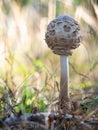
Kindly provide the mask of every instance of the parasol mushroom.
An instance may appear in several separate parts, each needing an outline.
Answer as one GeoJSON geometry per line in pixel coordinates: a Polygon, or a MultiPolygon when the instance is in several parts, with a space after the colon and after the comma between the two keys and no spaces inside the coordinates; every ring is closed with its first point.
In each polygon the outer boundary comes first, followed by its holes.
{"type": "Polygon", "coordinates": [[[68,89],[69,89],[68,85],[69,75],[69,71],[68,56],[71,55],[72,55],[72,50],[78,47],[79,47],[80,44],[79,44],[82,38],[81,37],[80,27],[78,23],[73,18],[66,14],[62,14],[55,19],[50,22],[47,28],[45,35],[45,40],[49,48],[52,49],[55,54],[60,55],[61,72],[60,87],[60,97],[61,107],[63,110],[65,106],[67,110],[68,109],[69,109],[68,103],[70,98],[69,95],[68,89]]]}

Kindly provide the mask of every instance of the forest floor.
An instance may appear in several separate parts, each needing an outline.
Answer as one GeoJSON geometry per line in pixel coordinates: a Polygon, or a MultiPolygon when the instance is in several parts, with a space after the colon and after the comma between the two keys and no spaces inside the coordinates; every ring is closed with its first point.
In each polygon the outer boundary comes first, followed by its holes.
{"type": "Polygon", "coordinates": [[[65,113],[58,108],[57,103],[58,102],[54,103],[54,110],[47,112],[39,112],[37,107],[34,108],[30,114],[27,114],[22,111],[20,111],[14,115],[15,114],[12,114],[8,116],[6,116],[0,119],[0,130],[97,130],[98,128],[98,107],[97,86],[93,86],[83,89],[80,90],[80,89],[73,90],[71,93],[71,97],[72,101],[71,102],[74,107],[74,110],[71,110],[70,113],[65,113]],[[82,100],[81,98],[81,94],[82,94],[84,98],[82,100]]]}

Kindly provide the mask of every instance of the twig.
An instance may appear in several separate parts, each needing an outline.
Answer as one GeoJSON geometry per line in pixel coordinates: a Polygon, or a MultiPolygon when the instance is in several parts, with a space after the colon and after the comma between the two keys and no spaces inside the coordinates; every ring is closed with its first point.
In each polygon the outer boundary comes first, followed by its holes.
{"type": "Polygon", "coordinates": [[[98,64],[98,61],[96,61],[92,66],[90,69],[90,73],[98,64]]]}
{"type": "Polygon", "coordinates": [[[71,62],[69,62],[70,65],[76,74],[77,73],[79,75],[88,79],[90,79],[88,76],[77,71],[74,66],[73,66],[71,62]]]}

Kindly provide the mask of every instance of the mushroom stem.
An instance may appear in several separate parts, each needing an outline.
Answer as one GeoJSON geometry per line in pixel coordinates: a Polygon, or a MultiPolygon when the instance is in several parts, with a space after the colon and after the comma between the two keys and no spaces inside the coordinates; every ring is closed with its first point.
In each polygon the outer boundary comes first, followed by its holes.
{"type": "Polygon", "coordinates": [[[60,56],[60,60],[61,72],[60,86],[60,98],[61,102],[66,101],[64,102],[68,101],[69,97],[69,91],[68,93],[69,86],[68,88],[69,76],[69,67],[68,60],[68,56],[60,56]]]}

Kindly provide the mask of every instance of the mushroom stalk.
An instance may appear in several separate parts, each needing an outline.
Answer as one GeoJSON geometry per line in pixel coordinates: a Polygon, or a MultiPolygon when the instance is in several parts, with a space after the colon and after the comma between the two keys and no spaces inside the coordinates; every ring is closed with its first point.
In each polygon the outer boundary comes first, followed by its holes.
{"type": "Polygon", "coordinates": [[[60,55],[60,60],[61,72],[60,85],[60,98],[61,102],[62,100],[66,100],[65,101],[69,99],[69,94],[68,90],[69,88],[68,84],[69,80],[69,69],[68,56],[66,56],[62,55],[61,57],[60,55]]]}

